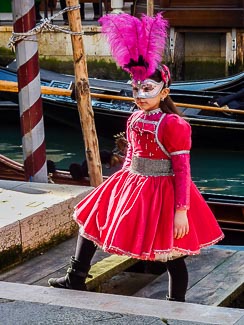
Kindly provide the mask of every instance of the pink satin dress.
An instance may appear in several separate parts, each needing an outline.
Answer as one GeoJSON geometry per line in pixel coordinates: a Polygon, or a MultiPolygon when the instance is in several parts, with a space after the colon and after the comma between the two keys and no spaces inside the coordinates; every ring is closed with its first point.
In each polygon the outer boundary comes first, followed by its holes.
{"type": "Polygon", "coordinates": [[[223,238],[223,234],[214,216],[198,190],[191,180],[190,169],[191,127],[184,119],[174,114],[164,114],[159,108],[148,113],[138,111],[132,114],[128,121],[127,131],[128,147],[126,159],[122,169],[117,172],[95,189],[75,207],[74,218],[79,225],[81,235],[91,240],[105,251],[121,255],[125,255],[144,260],[157,260],[164,261],[184,255],[199,254],[201,248],[215,244],[223,238]],[[175,209],[187,209],[190,232],[181,239],[174,239],[173,232],[175,209]]]}

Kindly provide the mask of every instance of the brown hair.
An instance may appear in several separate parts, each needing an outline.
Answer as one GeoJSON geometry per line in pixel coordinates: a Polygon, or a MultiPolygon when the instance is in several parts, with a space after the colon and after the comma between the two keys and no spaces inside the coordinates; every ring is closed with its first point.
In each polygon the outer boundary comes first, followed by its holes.
{"type": "MultiPolygon", "coordinates": [[[[168,113],[168,114],[172,113],[181,116],[183,115],[181,111],[177,108],[175,104],[171,98],[169,94],[164,100],[160,102],[160,108],[164,113],[168,113]]],[[[157,82],[161,82],[163,81],[162,78],[161,73],[157,68],[156,70],[149,78],[157,82]]],[[[167,87],[170,87],[172,81],[170,78],[167,87]]]]}

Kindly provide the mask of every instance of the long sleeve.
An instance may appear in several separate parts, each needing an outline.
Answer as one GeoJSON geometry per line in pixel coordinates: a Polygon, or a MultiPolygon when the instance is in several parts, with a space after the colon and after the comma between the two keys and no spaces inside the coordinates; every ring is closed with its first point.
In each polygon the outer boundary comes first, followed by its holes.
{"type": "Polygon", "coordinates": [[[191,179],[190,172],[190,157],[189,153],[185,154],[176,154],[171,156],[172,162],[172,166],[175,177],[175,208],[178,209],[189,209],[190,203],[190,183],[191,179]]]}
{"type": "Polygon", "coordinates": [[[168,118],[163,129],[163,143],[165,147],[169,153],[171,157],[173,173],[174,173],[175,202],[175,209],[189,209],[190,201],[190,185],[191,181],[190,162],[191,135],[191,128],[189,124],[182,118],[176,115],[171,114],[168,118]]]}

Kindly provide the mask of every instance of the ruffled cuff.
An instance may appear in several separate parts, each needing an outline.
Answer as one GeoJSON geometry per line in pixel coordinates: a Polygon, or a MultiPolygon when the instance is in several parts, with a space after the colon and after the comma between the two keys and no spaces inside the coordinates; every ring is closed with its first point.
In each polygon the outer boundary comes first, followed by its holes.
{"type": "Polygon", "coordinates": [[[132,159],[132,147],[130,143],[128,143],[127,151],[126,153],[126,157],[122,168],[124,169],[128,169],[130,167],[132,159]]]}
{"type": "Polygon", "coordinates": [[[190,203],[190,184],[191,180],[190,171],[190,156],[187,150],[186,153],[171,153],[172,165],[175,181],[174,185],[175,187],[175,208],[181,210],[185,209],[189,209],[190,203]]]}

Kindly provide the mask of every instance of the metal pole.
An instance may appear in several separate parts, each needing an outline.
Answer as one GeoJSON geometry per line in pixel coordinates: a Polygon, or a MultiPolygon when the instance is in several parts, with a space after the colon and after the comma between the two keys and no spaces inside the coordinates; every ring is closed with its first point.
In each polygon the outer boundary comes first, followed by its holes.
{"type": "MultiPolygon", "coordinates": [[[[84,52],[84,48],[82,35],[71,35],[73,51],[76,96],[81,125],[83,134],[90,181],[90,184],[95,187],[101,184],[103,180],[102,175],[101,161],[100,158],[98,141],[97,136],[94,119],[94,114],[91,103],[91,96],[90,92],[87,68],[86,57],[84,52]]],[[[77,8],[76,10],[68,11],[68,18],[71,31],[81,33],[82,29],[80,12],[77,8]]],[[[79,5],[78,0],[66,0],[67,7],[79,5]]]]}
{"type": "MultiPolygon", "coordinates": [[[[43,182],[48,182],[46,160],[46,152],[44,132],[44,125],[42,107],[38,51],[38,45],[35,34],[16,43],[16,50],[17,70],[19,94],[20,124],[21,122],[22,141],[26,181],[43,182]]],[[[34,0],[12,0],[14,25],[13,26],[14,32],[22,33],[31,30],[35,25],[35,13],[34,0]]]]}
{"type": "Polygon", "coordinates": [[[154,0],[147,0],[147,15],[149,16],[153,16],[154,14],[154,0]]]}

